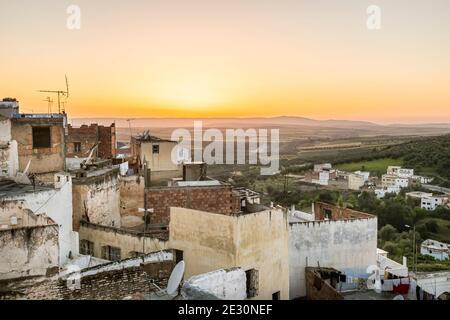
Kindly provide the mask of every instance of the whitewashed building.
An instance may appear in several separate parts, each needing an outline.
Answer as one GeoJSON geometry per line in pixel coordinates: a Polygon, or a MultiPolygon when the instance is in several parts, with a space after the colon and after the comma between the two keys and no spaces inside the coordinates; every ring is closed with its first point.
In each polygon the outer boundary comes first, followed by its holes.
{"type": "Polygon", "coordinates": [[[440,206],[444,205],[448,202],[448,198],[443,196],[426,196],[421,198],[421,208],[424,209],[431,211],[435,210],[438,206],[440,206]]]}
{"type": "Polygon", "coordinates": [[[421,249],[420,253],[423,255],[433,256],[436,260],[445,260],[449,259],[450,245],[448,244],[429,239],[428,239],[421,243],[421,249]]]}

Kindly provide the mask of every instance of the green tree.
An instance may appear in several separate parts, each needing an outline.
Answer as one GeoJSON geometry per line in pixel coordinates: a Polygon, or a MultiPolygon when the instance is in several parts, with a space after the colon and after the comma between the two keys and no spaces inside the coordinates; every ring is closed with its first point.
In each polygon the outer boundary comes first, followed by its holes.
{"type": "Polygon", "coordinates": [[[380,229],[378,233],[380,239],[384,240],[385,241],[394,241],[398,233],[397,229],[392,226],[393,225],[387,224],[380,229]]]}

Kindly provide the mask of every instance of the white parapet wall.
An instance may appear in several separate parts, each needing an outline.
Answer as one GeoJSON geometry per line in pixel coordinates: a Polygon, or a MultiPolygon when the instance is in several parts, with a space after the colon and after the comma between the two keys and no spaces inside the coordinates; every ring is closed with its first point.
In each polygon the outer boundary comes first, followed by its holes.
{"type": "Polygon", "coordinates": [[[291,223],[289,229],[289,249],[290,299],[302,297],[306,296],[305,266],[318,267],[316,266],[336,268],[350,276],[361,276],[365,274],[368,267],[377,263],[377,217],[372,218],[350,219],[291,223]]]}

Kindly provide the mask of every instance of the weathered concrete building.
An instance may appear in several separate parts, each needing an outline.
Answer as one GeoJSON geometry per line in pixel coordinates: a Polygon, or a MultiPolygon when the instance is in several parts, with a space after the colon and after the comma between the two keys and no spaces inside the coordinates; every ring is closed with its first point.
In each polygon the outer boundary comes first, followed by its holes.
{"type": "Polygon", "coordinates": [[[81,220],[85,220],[92,223],[108,226],[121,227],[120,204],[119,169],[114,168],[105,164],[105,167],[99,166],[92,169],[80,170],[72,172],[75,176],[73,180],[73,229],[79,231],[79,225],[81,220]]]}
{"type": "Polygon", "coordinates": [[[96,157],[103,159],[111,159],[115,158],[116,152],[116,128],[114,123],[109,126],[104,126],[96,124],[87,125],[83,125],[77,128],[72,127],[69,123],[66,137],[67,153],[67,157],[71,158],[75,157],[83,158],[87,157],[90,151],[94,146],[98,145],[96,152],[96,157]]]}
{"type": "Polygon", "coordinates": [[[23,171],[26,167],[29,161],[31,161],[29,172],[37,174],[60,172],[65,170],[65,127],[67,122],[67,118],[65,114],[14,114],[11,120],[11,139],[17,141],[18,146],[19,166],[19,170],[23,171]]]}
{"type": "Polygon", "coordinates": [[[20,185],[11,180],[0,181],[0,210],[11,217],[16,216],[15,220],[21,218],[15,213],[26,209],[30,210],[34,215],[38,216],[44,214],[53,220],[59,227],[58,235],[59,257],[59,265],[64,265],[70,257],[78,254],[78,233],[73,231],[72,226],[72,180],[69,174],[55,174],[53,185],[44,186],[20,185]]]}
{"type": "Polygon", "coordinates": [[[368,267],[377,263],[377,218],[369,214],[335,206],[323,203],[315,203],[313,213],[315,217],[314,221],[293,222],[289,223],[289,262],[290,284],[290,298],[292,299],[306,296],[306,287],[305,268],[311,266],[319,266],[335,268],[351,276],[367,276],[366,272],[368,267]]]}
{"type": "Polygon", "coordinates": [[[136,137],[131,137],[131,152],[133,160],[138,166],[139,170],[143,170],[145,160],[147,163],[147,168],[151,170],[151,179],[154,181],[171,179],[177,177],[182,177],[183,172],[182,170],[181,159],[175,163],[172,160],[172,152],[178,143],[174,141],[158,138],[147,133],[136,137]]]}
{"type": "Polygon", "coordinates": [[[4,201],[0,209],[0,280],[28,277],[45,276],[50,276],[56,274],[59,269],[59,249],[58,232],[59,226],[51,219],[44,214],[38,215],[33,214],[30,210],[23,208],[19,201],[4,201]]]}
{"type": "Polygon", "coordinates": [[[248,283],[247,288],[247,298],[252,299],[289,299],[288,227],[287,214],[281,210],[276,208],[254,213],[235,215],[226,215],[176,207],[171,209],[170,229],[170,247],[183,252],[183,258],[186,264],[186,277],[189,277],[223,268],[239,267],[245,270],[248,283]]]}

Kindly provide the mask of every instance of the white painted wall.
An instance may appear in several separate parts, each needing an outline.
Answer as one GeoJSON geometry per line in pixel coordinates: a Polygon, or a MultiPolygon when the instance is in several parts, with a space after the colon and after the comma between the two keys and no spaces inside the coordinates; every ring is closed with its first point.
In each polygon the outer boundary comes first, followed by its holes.
{"type": "Polygon", "coordinates": [[[194,276],[187,280],[184,284],[182,290],[182,294],[188,299],[198,299],[197,294],[205,293],[205,295],[210,295],[218,299],[227,300],[243,300],[247,298],[246,285],[246,272],[239,268],[228,270],[218,270],[194,276]]]}
{"type": "Polygon", "coordinates": [[[6,178],[10,178],[15,176],[17,172],[19,166],[18,153],[18,148],[17,141],[12,140],[11,133],[11,123],[9,119],[1,119],[0,122],[0,177],[6,178]]]}
{"type": "Polygon", "coordinates": [[[14,195],[4,200],[24,200],[26,208],[31,210],[35,214],[46,214],[56,222],[59,226],[59,244],[60,254],[59,261],[61,266],[67,262],[70,251],[75,257],[79,252],[78,233],[73,231],[72,226],[72,180],[70,175],[58,174],[54,178],[60,177],[60,182],[55,181],[56,188],[43,191],[26,193],[14,195]]]}
{"type": "Polygon", "coordinates": [[[321,267],[332,267],[342,271],[351,276],[360,276],[364,275],[368,266],[377,264],[377,218],[371,218],[369,219],[360,219],[329,221],[319,221],[296,223],[290,224],[289,231],[289,251],[290,299],[306,296],[305,266],[317,266],[319,262],[321,267]]]}
{"type": "Polygon", "coordinates": [[[431,211],[436,209],[437,207],[445,204],[447,200],[447,198],[435,196],[436,197],[431,196],[421,197],[421,207],[422,209],[431,210],[431,211]]]}

